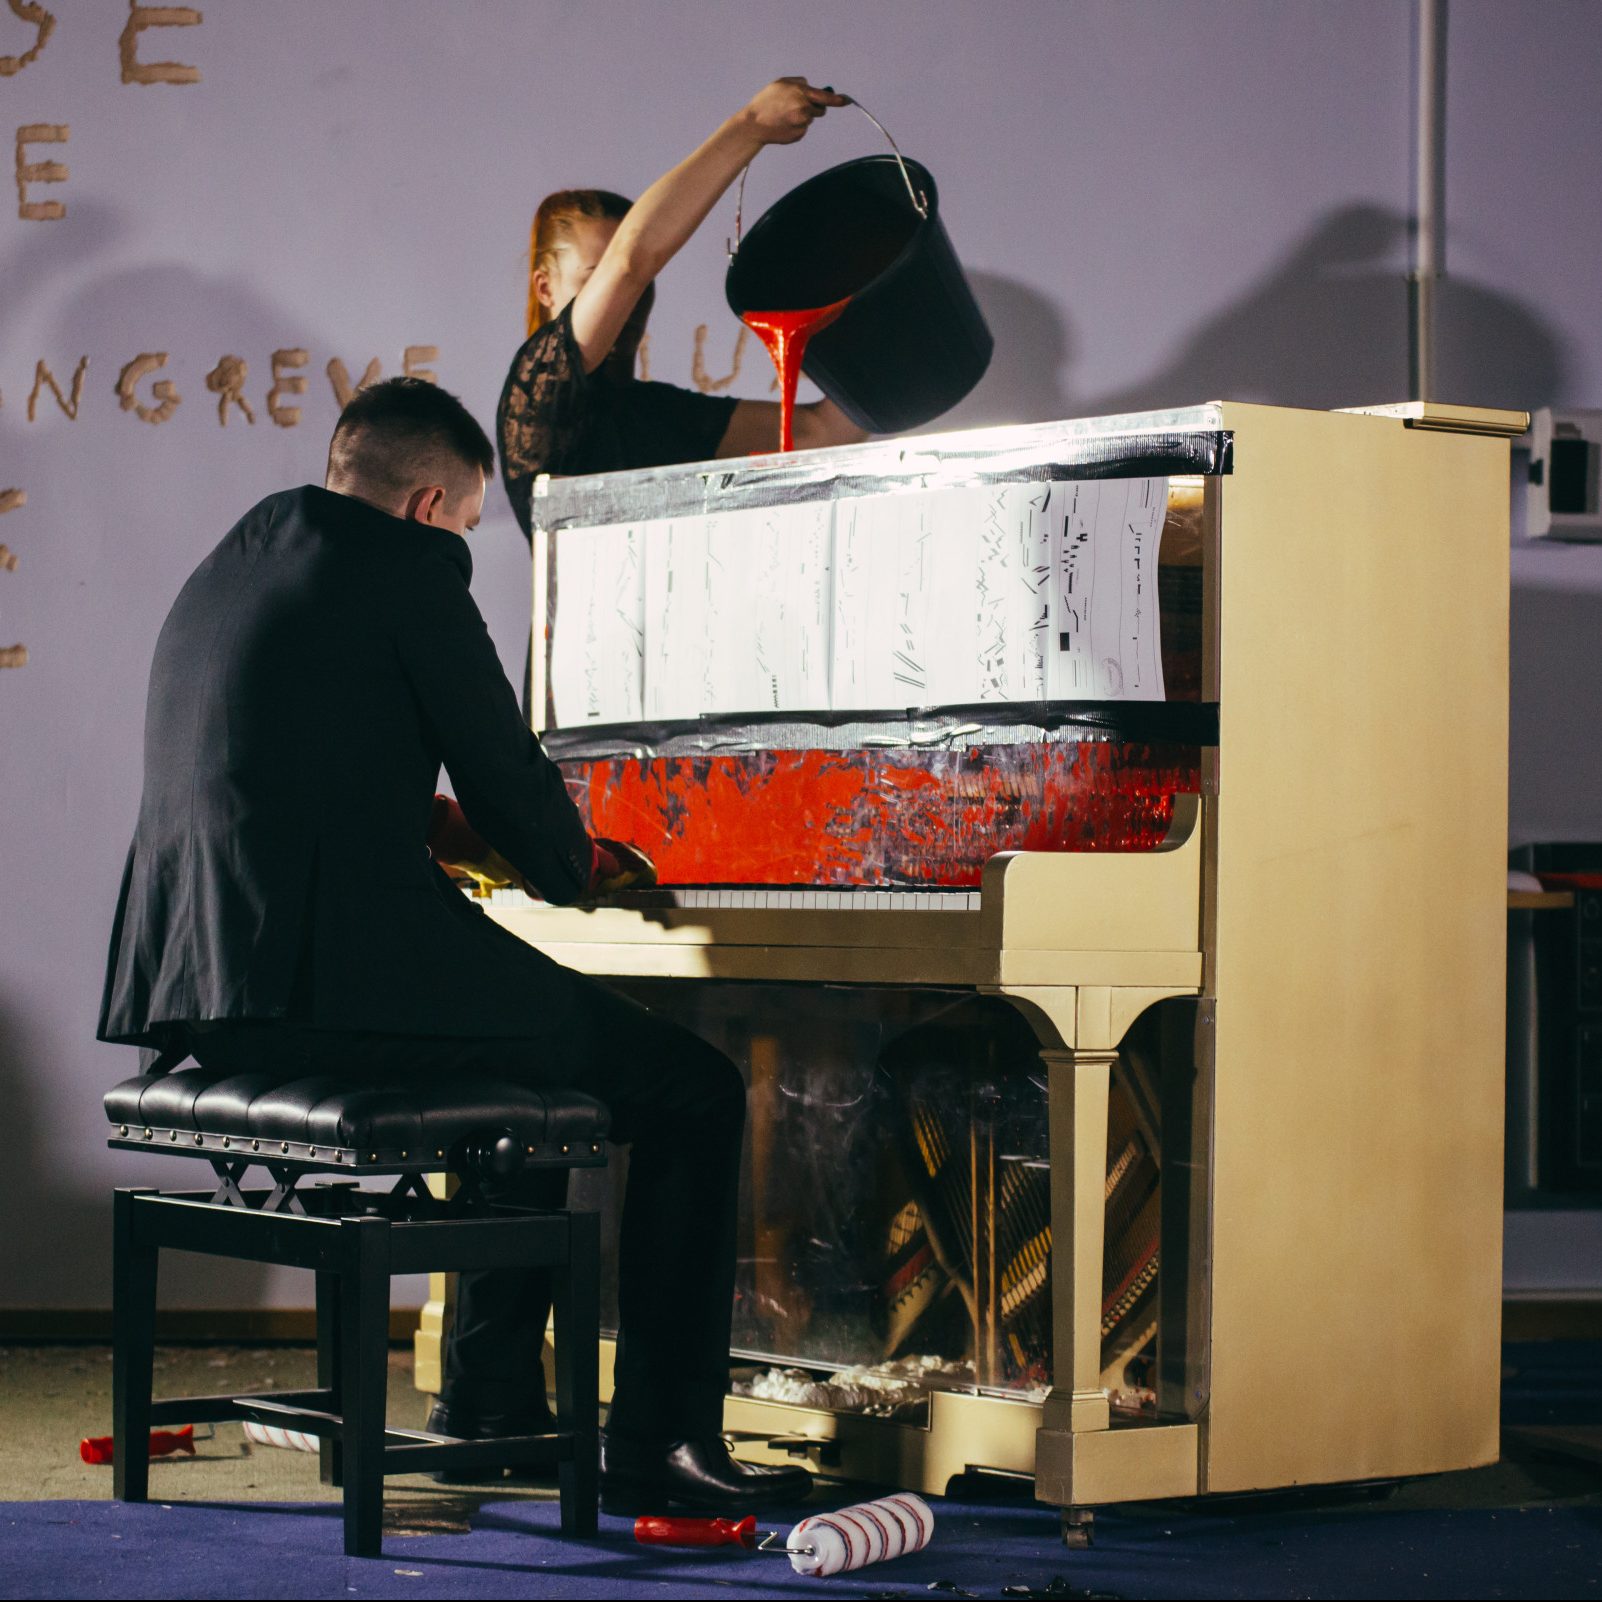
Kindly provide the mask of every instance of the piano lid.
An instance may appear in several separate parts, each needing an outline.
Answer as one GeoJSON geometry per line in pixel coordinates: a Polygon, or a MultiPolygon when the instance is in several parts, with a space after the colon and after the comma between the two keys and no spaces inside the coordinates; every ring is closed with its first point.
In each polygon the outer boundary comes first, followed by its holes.
{"type": "Polygon", "coordinates": [[[1220,402],[1187,408],[884,439],[856,445],[569,478],[538,477],[533,487],[533,527],[544,532],[784,503],[960,486],[1047,480],[1231,473],[1233,434],[1224,428],[1220,402]]]}

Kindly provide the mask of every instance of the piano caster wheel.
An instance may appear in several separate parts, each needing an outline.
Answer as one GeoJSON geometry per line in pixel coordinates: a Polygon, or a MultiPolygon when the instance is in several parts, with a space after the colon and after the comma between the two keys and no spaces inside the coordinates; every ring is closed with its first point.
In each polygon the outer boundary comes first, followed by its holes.
{"type": "Polygon", "coordinates": [[[1093,1545],[1094,1522],[1094,1510],[1083,1508],[1067,1508],[1062,1511],[1061,1520],[1062,1540],[1065,1547],[1076,1550],[1088,1549],[1093,1545]]]}

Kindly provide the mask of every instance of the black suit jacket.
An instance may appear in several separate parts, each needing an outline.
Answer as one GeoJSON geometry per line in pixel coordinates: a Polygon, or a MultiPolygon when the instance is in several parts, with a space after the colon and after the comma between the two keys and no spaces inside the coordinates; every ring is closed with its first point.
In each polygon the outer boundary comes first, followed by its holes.
{"type": "Polygon", "coordinates": [[[182,1024],[205,1020],[291,1018],[319,1027],[460,1036],[540,1034],[562,1025],[570,974],[489,920],[431,861],[424,843],[441,763],[471,824],[552,901],[571,902],[588,886],[591,843],[558,771],[525,723],[470,591],[468,542],[452,533],[397,519],[346,496],[309,486],[269,497],[250,511],[191,575],[157,640],[147,703],[142,801],[112,933],[99,1037],[165,1048],[183,1043],[182,1024]]]}

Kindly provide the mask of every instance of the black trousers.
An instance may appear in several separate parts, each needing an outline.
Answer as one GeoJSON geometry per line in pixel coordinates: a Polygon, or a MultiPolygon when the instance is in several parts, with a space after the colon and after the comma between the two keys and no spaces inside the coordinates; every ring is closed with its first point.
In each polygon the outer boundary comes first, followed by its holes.
{"type": "MultiPolygon", "coordinates": [[[[293,1023],[242,1021],[206,1025],[194,1035],[194,1056],[204,1067],[230,1072],[293,1071],[389,1080],[423,1074],[475,1073],[538,1085],[572,1087],[594,1096],[611,1109],[613,1142],[631,1147],[619,1245],[619,1335],[609,1432],[650,1443],[718,1434],[727,1387],[739,1170],[745,1107],[743,1081],[728,1059],[697,1036],[594,981],[574,974],[571,1006],[560,1028],[536,1038],[414,1037],[308,1028],[293,1023]]],[[[538,1360],[551,1304],[547,1274],[521,1270],[462,1274],[445,1354],[442,1399],[466,1412],[486,1415],[544,1410],[546,1385],[538,1360]]],[[[566,1175],[528,1176],[508,1198],[546,1207],[562,1205],[566,1175]]]]}

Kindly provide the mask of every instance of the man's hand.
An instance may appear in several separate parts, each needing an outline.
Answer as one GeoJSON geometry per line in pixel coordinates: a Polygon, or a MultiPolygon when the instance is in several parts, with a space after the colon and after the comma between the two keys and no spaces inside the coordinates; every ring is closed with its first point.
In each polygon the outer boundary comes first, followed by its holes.
{"type": "Polygon", "coordinates": [[[651,887],[657,882],[655,866],[645,854],[629,844],[596,837],[595,842],[595,864],[587,898],[592,899],[624,889],[651,887]]]}
{"type": "Polygon", "coordinates": [[[809,85],[803,76],[782,77],[768,85],[753,98],[741,114],[762,144],[789,144],[801,139],[813,123],[825,114],[826,109],[850,104],[850,98],[836,93],[830,88],[819,88],[809,85]]]}
{"type": "Polygon", "coordinates": [[[436,794],[427,841],[428,847],[436,862],[455,876],[472,879],[478,894],[511,885],[528,889],[522,875],[472,828],[454,798],[436,794]]]}

